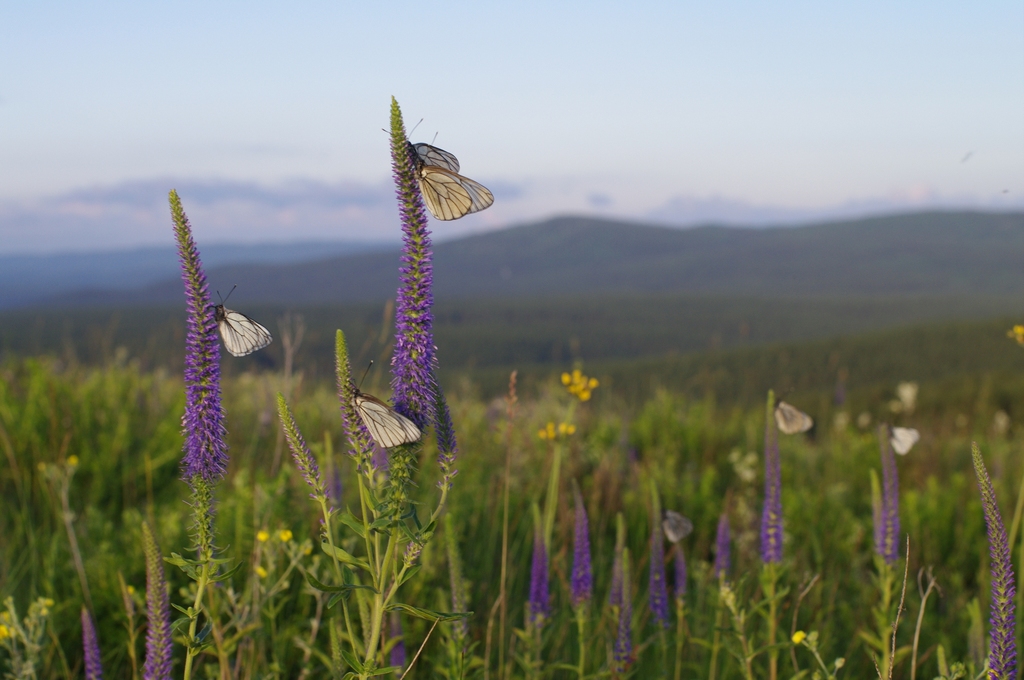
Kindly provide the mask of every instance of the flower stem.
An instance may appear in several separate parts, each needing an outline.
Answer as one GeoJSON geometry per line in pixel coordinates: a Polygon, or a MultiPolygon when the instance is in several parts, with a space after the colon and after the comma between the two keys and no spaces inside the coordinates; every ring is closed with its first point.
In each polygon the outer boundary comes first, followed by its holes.
{"type": "Polygon", "coordinates": [[[197,590],[188,635],[188,647],[183,677],[186,680],[190,680],[191,676],[193,661],[199,652],[192,646],[195,640],[196,631],[204,594],[209,578],[211,562],[208,556],[204,561],[200,577],[197,583],[197,590]]]}

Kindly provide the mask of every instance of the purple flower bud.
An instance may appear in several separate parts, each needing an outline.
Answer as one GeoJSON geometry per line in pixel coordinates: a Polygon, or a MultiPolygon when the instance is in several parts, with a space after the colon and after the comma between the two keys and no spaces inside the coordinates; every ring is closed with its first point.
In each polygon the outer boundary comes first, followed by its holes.
{"type": "Polygon", "coordinates": [[[650,543],[649,599],[649,603],[651,611],[659,625],[666,629],[670,626],[664,556],[664,539],[662,529],[658,523],[654,523],[650,543]]]}
{"type": "Polygon", "coordinates": [[[578,608],[590,602],[593,592],[593,584],[588,519],[585,506],[578,490],[574,487],[575,513],[573,563],[571,581],[571,600],[574,608],[578,608]]]}
{"type": "Polygon", "coordinates": [[[529,611],[534,625],[542,625],[544,618],[549,614],[549,588],[547,555],[541,528],[538,526],[535,532],[531,572],[531,576],[529,596],[529,611]]]}
{"type": "Polygon", "coordinates": [[[687,565],[684,552],[681,544],[676,544],[675,549],[674,561],[675,571],[675,596],[677,600],[684,600],[687,590],[687,565]]]}
{"type": "Polygon", "coordinates": [[[91,615],[87,609],[83,607],[81,612],[81,616],[85,670],[85,674],[86,680],[101,680],[103,674],[100,657],[100,651],[96,632],[91,615]]]}
{"type": "Polygon", "coordinates": [[[449,409],[442,390],[435,377],[434,383],[435,399],[434,409],[436,438],[438,447],[438,461],[441,472],[441,479],[438,483],[438,487],[444,490],[451,490],[452,480],[459,472],[454,466],[458,449],[455,433],[449,409]]]}
{"type": "Polygon", "coordinates": [[[716,552],[713,571],[716,578],[726,577],[730,568],[730,528],[727,514],[723,511],[718,524],[716,538],[716,552]]]}
{"type": "Polygon", "coordinates": [[[991,592],[990,618],[991,630],[989,661],[989,680],[1012,680],[1016,678],[1015,579],[1007,536],[999,510],[994,490],[976,442],[972,444],[972,456],[980,490],[990,546],[991,592]]]}
{"type": "Polygon", "coordinates": [[[432,331],[432,253],[426,213],[417,177],[415,161],[411,154],[398,102],[392,99],[391,114],[391,144],[393,173],[402,225],[404,246],[399,274],[401,282],[396,296],[395,346],[392,358],[392,400],[395,410],[409,418],[422,429],[434,418],[434,347],[432,331]]]}
{"type": "Polygon", "coordinates": [[[146,612],[147,620],[146,653],[143,674],[144,680],[169,680],[171,676],[172,642],[170,618],[170,608],[161,552],[152,529],[148,522],[142,522],[142,545],[145,557],[146,569],[146,612]]]}
{"type": "Polygon", "coordinates": [[[879,427],[879,435],[883,478],[882,491],[881,516],[882,524],[880,530],[876,525],[876,551],[884,560],[888,564],[893,564],[899,557],[899,544],[900,530],[899,507],[898,472],[894,453],[890,443],[889,425],[884,424],[879,427]]]}
{"type": "Polygon", "coordinates": [[[316,459],[306,444],[288,407],[282,394],[278,393],[277,397],[279,414],[285,433],[287,441],[297,467],[305,480],[312,490],[311,498],[319,500],[326,498],[326,492],[319,471],[316,459]]]}
{"type": "Polygon", "coordinates": [[[399,612],[394,611],[390,613],[390,624],[389,633],[392,638],[397,638],[397,641],[391,649],[389,660],[390,665],[395,667],[404,668],[406,661],[406,651],[404,643],[404,639],[400,616],[399,612]]]}
{"type": "Polygon", "coordinates": [[[616,663],[616,668],[619,673],[624,673],[632,661],[632,605],[630,589],[630,558],[628,549],[624,549],[620,560],[622,584],[621,599],[613,604],[619,607],[616,637],[613,649],[613,657],[616,663]]]}
{"type": "Polygon", "coordinates": [[[782,557],[783,525],[781,495],[781,471],[778,436],[772,411],[773,404],[770,404],[765,427],[765,488],[764,503],[761,521],[761,558],[764,563],[781,563],[782,557]]]}

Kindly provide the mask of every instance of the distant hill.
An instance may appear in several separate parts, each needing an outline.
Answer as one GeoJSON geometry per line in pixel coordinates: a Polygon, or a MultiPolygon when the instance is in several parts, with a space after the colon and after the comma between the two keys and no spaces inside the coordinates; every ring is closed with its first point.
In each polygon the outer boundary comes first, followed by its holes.
{"type": "MultiPolygon", "coordinates": [[[[579,217],[565,217],[437,244],[435,252],[435,296],[439,299],[479,297],[536,297],[577,295],[674,293],[755,296],[1004,296],[1024,294],[1024,213],[930,212],[801,226],[758,229],[712,226],[684,230],[579,217]]],[[[335,257],[295,264],[231,265],[209,269],[211,286],[224,290],[238,283],[237,303],[319,304],[386,300],[395,294],[399,252],[389,251],[335,257]]],[[[52,304],[95,305],[171,303],[181,300],[180,282],[172,279],[130,292],[85,292],[50,300],[52,304]]]]}

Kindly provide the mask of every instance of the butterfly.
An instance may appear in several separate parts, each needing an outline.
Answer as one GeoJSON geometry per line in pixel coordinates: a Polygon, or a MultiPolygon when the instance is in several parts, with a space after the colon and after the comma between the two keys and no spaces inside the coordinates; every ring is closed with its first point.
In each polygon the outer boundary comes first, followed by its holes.
{"type": "Polygon", "coordinates": [[[890,443],[893,449],[897,454],[906,455],[914,445],[919,441],[920,437],[919,431],[913,428],[897,427],[890,428],[890,443]]]}
{"type": "Polygon", "coordinates": [[[673,543],[677,543],[694,531],[692,521],[679,513],[671,510],[665,510],[662,526],[665,535],[668,540],[673,543]]]}
{"type": "Polygon", "coordinates": [[[416,166],[416,172],[422,194],[429,210],[436,219],[445,221],[458,219],[468,214],[485,209],[493,204],[494,198],[492,193],[485,187],[477,182],[459,174],[459,162],[453,154],[426,143],[408,144],[416,166]]]}
{"type": "Polygon", "coordinates": [[[215,317],[220,335],[228,352],[237,357],[248,355],[269,345],[272,341],[272,336],[266,328],[246,315],[236,311],[228,309],[222,304],[217,304],[215,308],[215,317]]]}
{"type": "Polygon", "coordinates": [[[813,420],[810,416],[791,405],[781,400],[777,404],[774,413],[776,422],[780,431],[786,434],[794,434],[808,431],[813,425],[813,420]]]}
{"type": "Polygon", "coordinates": [[[387,404],[374,396],[364,393],[355,387],[354,400],[354,405],[362,421],[377,444],[387,449],[414,442],[421,438],[421,430],[410,420],[396,411],[387,404]]]}

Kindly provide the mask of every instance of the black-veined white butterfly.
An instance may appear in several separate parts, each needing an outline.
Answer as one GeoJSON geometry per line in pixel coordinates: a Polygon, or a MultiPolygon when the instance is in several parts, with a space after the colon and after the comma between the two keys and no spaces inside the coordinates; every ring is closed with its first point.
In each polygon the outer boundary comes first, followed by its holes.
{"type": "Polygon", "coordinates": [[[906,455],[919,440],[920,436],[919,431],[913,428],[897,427],[890,428],[890,443],[893,449],[897,454],[906,455]]]}
{"type": "Polygon", "coordinates": [[[382,447],[388,449],[404,444],[412,443],[419,440],[421,436],[421,430],[413,422],[396,411],[383,401],[371,395],[362,392],[355,387],[354,400],[354,405],[361,419],[375,442],[382,447]]]}
{"type": "Polygon", "coordinates": [[[813,420],[810,416],[793,406],[781,400],[777,404],[774,413],[776,422],[780,431],[786,434],[794,434],[809,431],[813,425],[813,420]]]}
{"type": "Polygon", "coordinates": [[[487,188],[475,181],[459,174],[459,162],[453,154],[426,143],[410,143],[409,148],[416,164],[417,176],[422,194],[429,210],[436,219],[445,221],[458,219],[468,214],[483,210],[493,204],[494,196],[487,188]]]}
{"type": "Polygon", "coordinates": [[[679,513],[671,510],[665,510],[662,526],[665,535],[668,540],[673,543],[677,543],[694,531],[692,521],[679,513]]]}
{"type": "Polygon", "coordinates": [[[272,341],[272,336],[266,328],[246,315],[236,311],[228,309],[223,304],[215,305],[215,317],[220,335],[228,352],[237,357],[248,355],[269,345],[272,341]]]}

